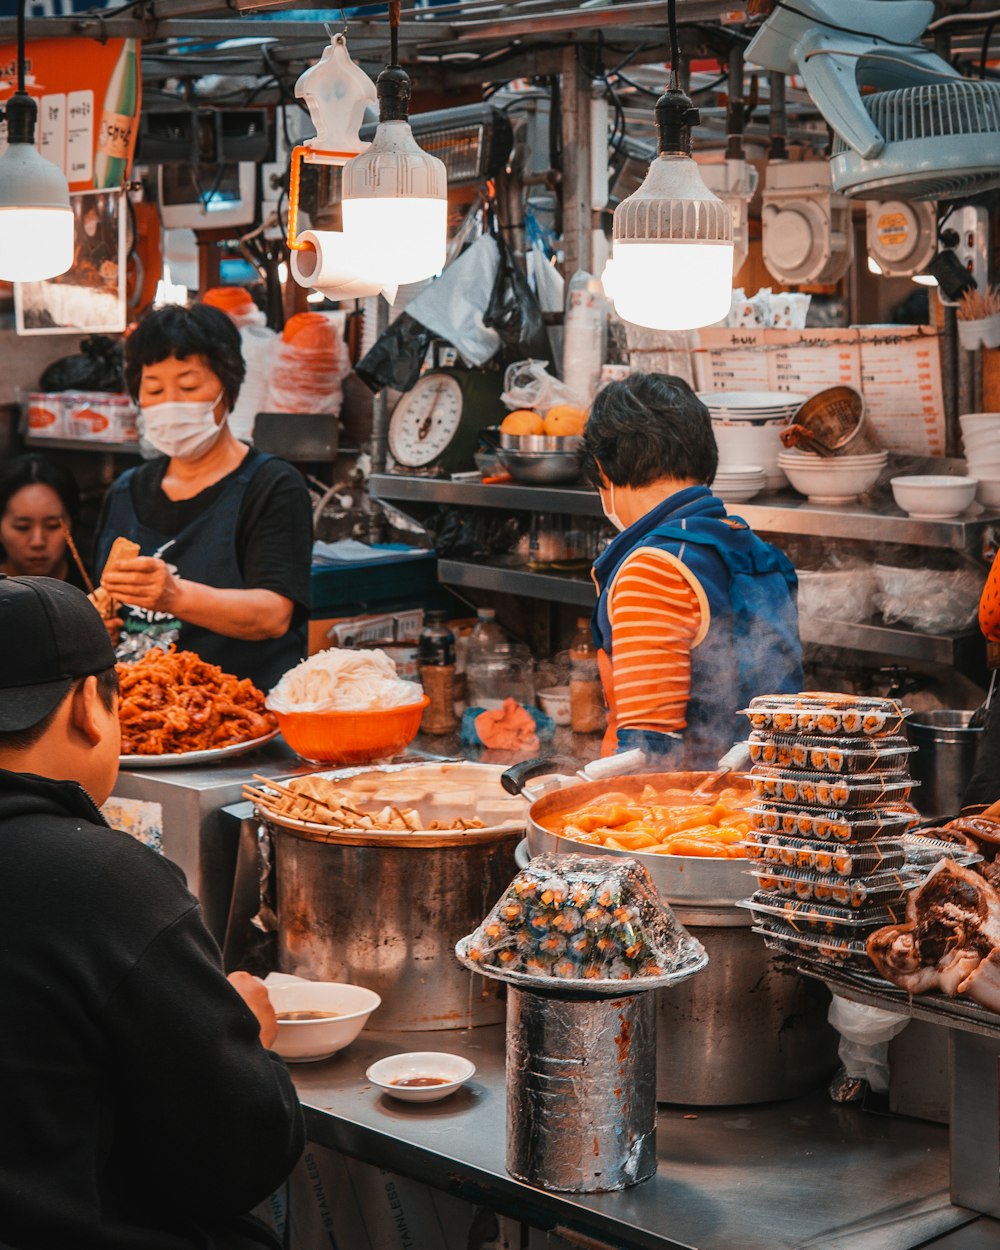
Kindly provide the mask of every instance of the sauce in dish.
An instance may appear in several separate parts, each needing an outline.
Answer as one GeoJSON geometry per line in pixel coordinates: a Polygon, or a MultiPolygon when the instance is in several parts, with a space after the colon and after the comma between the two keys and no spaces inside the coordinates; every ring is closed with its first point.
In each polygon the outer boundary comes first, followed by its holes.
{"type": "Polygon", "coordinates": [[[287,1011],[277,1014],[277,1019],[279,1023],[339,1018],[342,1013],[322,1010],[299,1010],[295,1011],[287,1011]]]}
{"type": "Polygon", "coordinates": [[[415,1076],[413,1077],[393,1079],[389,1084],[400,1087],[418,1088],[452,1084],[452,1079],[432,1076],[415,1076]]]}

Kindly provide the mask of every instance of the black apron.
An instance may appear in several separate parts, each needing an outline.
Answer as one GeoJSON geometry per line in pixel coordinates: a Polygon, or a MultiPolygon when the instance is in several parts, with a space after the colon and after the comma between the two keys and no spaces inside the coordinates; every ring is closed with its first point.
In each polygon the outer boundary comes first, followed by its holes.
{"type": "MultiPolygon", "coordinates": [[[[163,558],[178,577],[220,589],[248,589],[240,570],[235,538],[240,509],[249,481],[271,456],[249,455],[227,481],[223,491],[207,509],[172,538],[143,524],[135,511],[131,491],[132,468],[115,481],[109,493],[105,527],[98,541],[97,568],[103,567],[115,538],[122,535],[140,544],[140,555],[163,558]]],[[[178,632],[177,649],[195,651],[203,660],[219,665],[224,671],[250,679],[265,692],[304,657],[306,648],[306,627],[291,628],[282,638],[252,641],[228,637],[199,626],[179,621],[171,614],[123,604],[122,615],[125,631],[158,634],[178,632]]]]}

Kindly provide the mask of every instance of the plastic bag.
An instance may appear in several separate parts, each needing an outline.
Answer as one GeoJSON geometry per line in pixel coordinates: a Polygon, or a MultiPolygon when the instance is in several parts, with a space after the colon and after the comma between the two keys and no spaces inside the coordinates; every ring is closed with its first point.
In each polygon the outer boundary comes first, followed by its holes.
{"type": "Polygon", "coordinates": [[[854,623],[868,621],[874,614],[878,584],[873,566],[859,562],[833,562],[818,570],[797,570],[798,584],[798,611],[801,619],[831,620],[854,623]]]}
{"type": "Polygon", "coordinates": [[[540,359],[553,366],[553,355],[538,302],[512,252],[501,236],[495,239],[499,254],[499,265],[488,305],[483,318],[483,324],[496,330],[501,340],[500,356],[505,365],[529,358],[540,359]]]}
{"type": "Polygon", "coordinates": [[[504,390],[499,398],[510,410],[527,409],[544,414],[548,409],[558,404],[575,405],[578,401],[575,393],[571,388],[549,373],[545,362],[541,360],[525,360],[509,365],[504,374],[504,390]]]}
{"type": "Polygon", "coordinates": [[[977,622],[979,600],[983,584],[983,574],[976,570],[962,569],[948,571],[887,566],[876,564],[874,570],[879,585],[873,601],[887,623],[902,622],[921,632],[932,633],[961,631],[977,622]]]}
{"type": "Polygon", "coordinates": [[[415,297],[407,309],[410,315],[456,347],[466,365],[479,367],[492,359],[500,345],[500,338],[496,330],[484,324],[488,295],[494,286],[500,262],[496,240],[491,236],[483,236],[468,248],[425,290],[415,297]]]}
{"type": "Polygon", "coordinates": [[[79,354],[62,358],[49,365],[41,375],[37,389],[44,392],[56,392],[73,390],[107,392],[122,392],[126,391],[123,362],[123,349],[121,343],[103,335],[93,335],[81,341],[79,354]]]}
{"type": "Polygon", "coordinates": [[[294,413],[319,413],[339,415],[343,399],[342,379],[349,369],[349,359],[342,332],[343,313],[339,316],[317,313],[300,313],[290,319],[274,349],[268,397],[268,411],[294,413]]]}
{"type": "Polygon", "coordinates": [[[373,346],[356,364],[355,373],[374,393],[388,386],[400,391],[408,391],[418,380],[425,356],[434,336],[431,330],[404,311],[377,339],[373,346]]]}
{"type": "Polygon", "coordinates": [[[840,1034],[839,1056],[848,1076],[857,1080],[866,1080],[875,1093],[886,1093],[889,1086],[888,1043],[909,1023],[909,1019],[899,1013],[853,1002],[834,994],[829,1011],[828,1021],[840,1034]]]}

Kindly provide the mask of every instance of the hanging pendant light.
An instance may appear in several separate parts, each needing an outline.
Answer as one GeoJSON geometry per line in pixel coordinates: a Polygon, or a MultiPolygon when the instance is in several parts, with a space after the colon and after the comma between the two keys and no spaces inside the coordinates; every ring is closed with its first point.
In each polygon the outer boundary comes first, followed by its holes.
{"type": "Polygon", "coordinates": [[[5,108],[8,148],[0,158],[0,281],[37,281],[56,276],[71,268],[74,250],[74,217],[70,206],[68,182],[61,170],[37,152],[34,141],[37,105],[25,90],[25,20],[26,0],[19,0],[17,18],[17,90],[10,98],[5,108]]]}
{"type": "Polygon", "coordinates": [[[731,303],[734,252],[731,211],[705,184],[692,154],[691,127],[699,122],[698,110],[678,85],[677,69],[679,58],[676,25],[676,0],[668,0],[671,58],[670,85],[655,107],[659,151],[639,189],[620,203],[614,211],[612,258],[604,272],[605,290],[620,317],[636,324],[662,330],[681,330],[714,324],[728,313],[731,303]]]}
{"type": "Polygon", "coordinates": [[[406,284],[436,275],[445,265],[447,233],[447,172],[443,162],[419,148],[408,122],[410,78],[398,63],[399,0],[390,0],[391,62],[376,81],[381,118],[370,147],[343,166],[343,232],[369,254],[379,255],[396,283],[406,284]]]}

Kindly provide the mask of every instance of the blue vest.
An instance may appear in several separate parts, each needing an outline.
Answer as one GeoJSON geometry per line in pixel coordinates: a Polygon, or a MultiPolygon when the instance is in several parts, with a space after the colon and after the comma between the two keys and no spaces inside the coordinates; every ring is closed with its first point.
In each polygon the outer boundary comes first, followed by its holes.
{"type": "MultiPolygon", "coordinates": [[[[247,589],[241,573],[235,539],[238,516],[248,483],[270,456],[247,456],[212,505],[175,536],[167,536],[141,523],[132,502],[131,481],[135,470],[127,470],[110,488],[105,527],[98,539],[96,566],[102,569],[115,537],[122,535],[140,544],[140,555],[162,557],[184,579],[218,588],[247,589]]],[[[281,638],[255,641],[232,638],[176,619],[172,615],[122,604],[125,632],[160,632],[179,629],[178,650],[192,650],[202,658],[241,678],[248,677],[265,693],[306,654],[306,628],[294,627],[281,638]]]]}
{"type": "Polygon", "coordinates": [[[722,501],[703,485],[677,492],[614,539],[594,564],[594,576],[600,596],[592,624],[596,644],[609,656],[613,673],[612,634],[608,607],[609,589],[620,567],[635,551],[650,547],[667,551],[686,565],[705,591],[710,611],[710,626],[703,640],[691,653],[691,690],[681,756],[671,757],[671,765],[686,770],[712,769],[722,754],[747,733],[745,719],[737,714],[754,695],[800,691],[803,683],[795,594],[797,580],[793,566],[784,554],[758,538],[740,518],[727,516],[722,501]]]}

